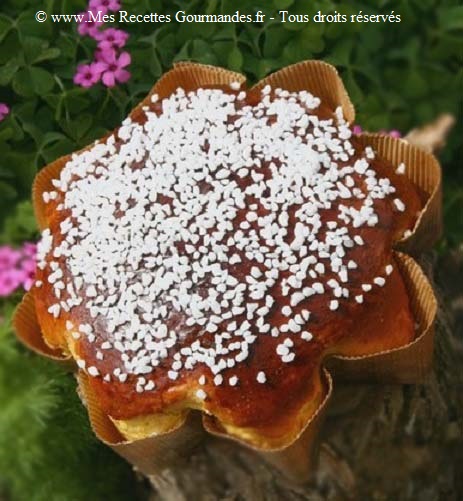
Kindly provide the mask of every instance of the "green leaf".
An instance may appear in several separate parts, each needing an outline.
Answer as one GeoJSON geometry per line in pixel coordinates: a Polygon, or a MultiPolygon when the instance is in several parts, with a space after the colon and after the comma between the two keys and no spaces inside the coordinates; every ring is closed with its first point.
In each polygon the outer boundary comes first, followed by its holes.
{"type": "Polygon", "coordinates": [[[446,31],[456,30],[459,29],[463,29],[463,5],[441,9],[439,13],[439,24],[442,29],[446,31]]]}
{"type": "MultiPolygon", "coordinates": [[[[18,17],[16,23],[19,31],[22,37],[32,36],[41,38],[44,42],[50,40],[53,30],[54,24],[49,21],[40,23],[35,20],[35,13],[39,10],[46,10],[44,5],[40,5],[35,2],[30,6],[34,9],[24,9],[18,17]]],[[[49,9],[48,12],[49,14],[52,9],[49,9]]],[[[66,13],[73,13],[71,11],[66,13]]]]}
{"type": "Polygon", "coordinates": [[[312,58],[312,52],[319,52],[323,47],[323,42],[316,43],[312,43],[310,39],[307,41],[307,36],[308,28],[297,33],[295,37],[288,42],[284,47],[283,52],[283,60],[284,64],[291,64],[303,60],[312,58]]]}
{"type": "Polygon", "coordinates": [[[241,71],[243,63],[243,57],[241,52],[238,47],[235,46],[231,51],[228,56],[228,67],[232,70],[237,71],[241,71]]]}
{"type": "Polygon", "coordinates": [[[17,194],[16,190],[10,185],[5,182],[1,180],[0,181],[0,199],[4,202],[13,200],[16,198],[17,194]]]}
{"type": "Polygon", "coordinates": [[[14,132],[13,127],[2,125],[0,128],[0,143],[4,142],[8,140],[14,136],[14,132]]]}
{"type": "Polygon", "coordinates": [[[159,78],[162,74],[163,68],[162,70],[162,65],[158,55],[157,51],[153,50],[151,54],[150,61],[150,69],[151,73],[155,78],[159,78]]]}
{"type": "Polygon", "coordinates": [[[59,94],[51,94],[43,98],[48,102],[50,107],[54,110],[56,110],[56,118],[58,121],[61,117],[61,114],[65,111],[72,115],[80,113],[87,110],[91,104],[90,98],[87,90],[80,87],[76,87],[59,94]]]}
{"type": "Polygon", "coordinates": [[[4,65],[0,66],[0,86],[4,86],[8,85],[11,81],[16,72],[19,68],[19,64],[15,58],[13,58],[4,65]]]}
{"type": "Polygon", "coordinates": [[[339,66],[348,67],[350,62],[354,44],[352,39],[348,40],[342,40],[337,43],[330,52],[330,55],[326,58],[328,62],[334,65],[339,66]]]}
{"type": "Polygon", "coordinates": [[[17,72],[13,80],[13,90],[18,94],[25,97],[31,97],[35,94],[40,96],[49,92],[55,86],[55,81],[51,73],[44,69],[36,67],[29,67],[21,69],[17,72]]]}
{"type": "Polygon", "coordinates": [[[290,6],[294,4],[294,0],[275,0],[273,1],[274,7],[278,10],[285,10],[289,8],[290,6]]]}
{"type": "Polygon", "coordinates": [[[49,49],[42,50],[40,53],[32,62],[35,63],[41,62],[58,58],[59,57],[61,53],[60,49],[56,48],[47,48],[49,49]]]}
{"type": "Polygon", "coordinates": [[[56,40],[54,45],[60,50],[61,57],[67,62],[70,60],[74,60],[77,50],[78,46],[75,39],[70,34],[65,32],[61,32],[59,36],[56,40]]]}
{"type": "Polygon", "coordinates": [[[8,125],[12,128],[13,132],[13,136],[12,139],[16,142],[22,141],[24,138],[24,131],[16,116],[14,109],[13,112],[9,115],[7,119],[8,121],[8,125]]]}
{"type": "Polygon", "coordinates": [[[16,30],[8,30],[4,35],[3,39],[0,43],[0,65],[5,64],[10,61],[12,56],[17,57],[19,61],[23,61],[23,53],[21,44],[16,30]]]}
{"type": "Polygon", "coordinates": [[[3,14],[0,14],[0,42],[3,40],[12,28],[13,26],[13,20],[7,16],[3,14]]]}
{"type": "Polygon", "coordinates": [[[73,120],[66,120],[62,121],[62,127],[66,134],[78,143],[89,129],[93,121],[93,116],[89,114],[81,114],[77,119],[73,120]]]}
{"type": "Polygon", "coordinates": [[[49,44],[48,42],[40,38],[32,36],[26,36],[22,38],[22,47],[26,64],[32,64],[37,59],[39,59],[41,54],[46,51],[49,44]]]}
{"type": "MultiPolygon", "coordinates": [[[[71,153],[78,148],[77,147],[76,143],[67,138],[60,141],[47,146],[42,150],[41,155],[43,160],[42,164],[45,165],[50,163],[63,156],[71,153]]],[[[98,136],[101,137],[102,133],[98,136]]]]}
{"type": "Polygon", "coordinates": [[[29,196],[33,181],[37,171],[35,165],[35,155],[31,153],[20,152],[15,150],[4,155],[4,163],[10,171],[14,173],[15,181],[15,185],[22,196],[26,195],[29,196]]]}
{"type": "Polygon", "coordinates": [[[281,54],[283,49],[291,38],[292,34],[286,30],[281,29],[280,25],[275,25],[265,30],[263,48],[263,55],[266,57],[277,57],[281,54]]]}
{"type": "Polygon", "coordinates": [[[28,120],[22,122],[22,126],[23,130],[33,138],[37,146],[39,144],[43,136],[43,132],[41,127],[36,122],[32,120],[28,117],[28,120]]]}
{"type": "Polygon", "coordinates": [[[354,104],[361,103],[363,96],[362,90],[356,81],[352,72],[348,71],[343,75],[343,80],[349,95],[352,100],[354,104]]]}
{"type": "Polygon", "coordinates": [[[413,70],[404,75],[402,83],[403,94],[413,99],[423,98],[427,94],[428,88],[428,84],[425,75],[417,71],[413,70]]]}
{"type": "Polygon", "coordinates": [[[211,64],[213,65],[217,63],[217,59],[211,48],[209,44],[204,41],[200,39],[192,40],[191,49],[191,58],[196,61],[206,64],[211,64]]]}
{"type": "Polygon", "coordinates": [[[208,14],[214,14],[218,6],[218,0],[208,0],[207,8],[205,9],[205,13],[208,14]]]}
{"type": "Polygon", "coordinates": [[[36,112],[37,104],[37,99],[34,97],[33,99],[23,100],[20,103],[16,104],[13,110],[14,111],[14,115],[18,117],[22,122],[32,121],[36,112]]]}
{"type": "Polygon", "coordinates": [[[47,146],[58,141],[66,140],[67,138],[62,133],[54,132],[48,132],[43,135],[43,136],[39,144],[38,145],[39,151],[43,149],[47,146]]]}
{"type": "Polygon", "coordinates": [[[306,50],[314,53],[318,53],[324,50],[326,44],[324,40],[325,28],[321,22],[317,24],[311,24],[299,32],[297,39],[301,47],[305,48],[306,50]]]}
{"type": "Polygon", "coordinates": [[[37,225],[31,202],[29,200],[19,203],[16,207],[13,213],[5,221],[3,229],[3,235],[0,235],[0,243],[19,244],[26,240],[33,239],[37,233],[37,225]]]}
{"type": "Polygon", "coordinates": [[[244,65],[244,69],[251,74],[255,75],[255,80],[259,80],[263,78],[281,66],[281,65],[277,59],[264,59],[248,56],[245,61],[244,65]]]}
{"type": "Polygon", "coordinates": [[[156,52],[160,60],[161,64],[167,67],[171,64],[172,60],[175,56],[178,49],[176,43],[176,39],[173,33],[163,34],[163,30],[162,28],[158,30],[160,40],[159,45],[159,50],[156,52]]]}

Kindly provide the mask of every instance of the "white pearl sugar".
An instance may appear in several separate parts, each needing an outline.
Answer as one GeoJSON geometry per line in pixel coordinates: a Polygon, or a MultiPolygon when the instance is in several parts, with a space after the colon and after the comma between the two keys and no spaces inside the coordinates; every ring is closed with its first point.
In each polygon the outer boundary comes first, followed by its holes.
{"type": "MultiPolygon", "coordinates": [[[[47,309],[55,319],[77,307],[88,309],[92,325],[65,325],[95,345],[98,361],[105,357],[100,350],[112,349],[121,362],[110,375],[93,365],[87,368],[88,375],[124,382],[133,374],[137,392],[156,391],[156,384],[142,377],[165,367],[170,384],[180,384],[185,373],[201,364],[211,370],[213,385],[238,385],[238,378],[228,372],[246,361],[260,336],[268,336],[283,363],[293,363],[300,343],[310,341],[310,302],[321,298],[334,313],[345,301],[363,302],[363,295],[349,294],[351,283],[362,263],[352,260],[351,253],[364,243],[360,229],[378,224],[375,201],[396,192],[388,179],[378,179],[369,162],[375,154],[370,147],[357,157],[350,141],[352,133],[339,108],[333,118],[321,120],[314,111],[321,101],[306,91],[292,92],[263,88],[261,102],[251,108],[246,102],[246,93],[236,81],[229,86],[240,94],[214,89],[202,89],[186,94],[181,88],[160,103],[157,95],[150,100],[163,108],[158,114],[146,107],[144,125],[126,119],[115,134],[84,152],[73,154],[53,184],[55,191],[43,194],[44,203],[58,202],[57,210],[70,215],[60,223],[61,238],[59,245],[49,229],[44,230],[38,246],[37,267],[47,269],[48,283],[56,298],[47,309]],[[276,329],[269,318],[275,311],[275,287],[280,289],[284,324],[276,329]],[[183,331],[172,326],[171,315],[184,318],[186,332],[197,330],[190,344],[183,339],[183,331]],[[325,224],[323,210],[337,208],[325,224]],[[232,270],[250,270],[241,281],[232,270]],[[236,217],[245,208],[247,212],[238,225],[236,217]],[[62,257],[67,266],[61,270],[62,257]]],[[[260,370],[255,377],[258,383],[265,384],[268,376],[260,370]]],[[[386,278],[372,276],[368,282],[383,286],[386,278]]],[[[392,202],[398,211],[405,211],[404,203],[396,197],[392,202]]],[[[196,397],[205,401],[207,393],[199,387],[196,397]]],[[[372,285],[356,283],[357,289],[371,290],[372,285]]],[[[199,385],[206,384],[205,376],[200,376],[199,385]]],[[[386,266],[386,277],[393,270],[386,266]]]]}

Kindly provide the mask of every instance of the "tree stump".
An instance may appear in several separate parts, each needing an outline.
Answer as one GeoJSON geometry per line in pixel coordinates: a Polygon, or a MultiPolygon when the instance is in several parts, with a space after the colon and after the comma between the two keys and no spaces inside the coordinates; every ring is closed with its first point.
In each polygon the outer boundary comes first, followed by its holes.
{"type": "MultiPolygon", "coordinates": [[[[250,452],[228,441],[209,437],[180,464],[150,479],[153,490],[150,501],[276,500],[348,500],[352,499],[395,500],[458,500],[463,494],[463,374],[463,338],[452,321],[452,315],[441,303],[436,324],[435,360],[433,370],[420,385],[389,385],[334,382],[334,392],[322,430],[319,463],[312,480],[305,485],[293,485],[277,471],[250,452]]],[[[432,268],[429,257],[420,263],[429,274],[432,268]]],[[[438,297],[443,298],[444,294],[437,286],[438,297]]]]}

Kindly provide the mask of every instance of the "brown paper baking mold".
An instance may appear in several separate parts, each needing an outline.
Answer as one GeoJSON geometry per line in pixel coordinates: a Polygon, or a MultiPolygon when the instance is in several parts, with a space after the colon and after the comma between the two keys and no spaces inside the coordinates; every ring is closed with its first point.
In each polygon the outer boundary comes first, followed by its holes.
{"type": "MultiPolygon", "coordinates": [[[[305,480],[313,466],[314,453],[317,436],[332,389],[331,372],[335,377],[409,383],[419,381],[431,366],[434,334],[433,324],[436,312],[436,302],[431,286],[415,261],[405,254],[396,253],[396,260],[407,287],[418,328],[415,340],[405,346],[383,352],[360,357],[330,356],[321,372],[325,392],[320,406],[313,412],[297,435],[285,447],[277,449],[254,449],[263,457],[295,480],[305,480]]],[[[88,409],[93,429],[98,437],[145,474],[153,474],[180,454],[185,446],[194,442],[201,433],[196,412],[189,412],[169,432],[132,442],[125,440],[111,419],[103,413],[88,384],[88,376],[79,371],[79,391],[88,409]]],[[[426,197],[425,206],[411,235],[398,243],[396,248],[412,253],[429,248],[441,232],[441,176],[439,164],[433,155],[424,152],[401,140],[379,135],[363,134],[359,138],[366,145],[371,145],[378,155],[390,161],[395,169],[401,161],[406,164],[406,174],[426,197]]],[[[355,110],[334,67],[319,61],[306,61],[286,68],[271,75],[254,86],[258,90],[267,85],[293,90],[306,90],[319,97],[335,110],[339,105],[350,124],[355,119],[355,110]]],[[[243,86],[246,77],[223,69],[188,62],[177,64],[157,82],[147,97],[131,112],[130,117],[136,120],[143,107],[150,105],[152,96],[166,97],[180,87],[187,91],[201,87],[227,84],[238,81],[243,86]]],[[[45,344],[38,325],[32,294],[28,292],[15,313],[14,326],[22,342],[41,355],[67,363],[69,362],[45,344]]],[[[57,160],[40,171],[33,185],[33,200],[37,219],[41,230],[48,226],[49,217],[42,196],[43,192],[53,190],[52,180],[58,178],[61,170],[72,156],[68,155],[57,160]]],[[[211,433],[239,441],[225,433],[218,422],[210,416],[203,415],[203,426],[211,433]]]]}
{"type": "Polygon", "coordinates": [[[91,389],[88,379],[88,375],[82,371],[78,371],[78,392],[88,411],[91,425],[94,432],[99,439],[128,461],[138,470],[147,476],[155,474],[168,466],[178,464],[204,436],[204,431],[200,423],[200,414],[196,412],[185,413],[167,432],[159,435],[150,436],[140,440],[129,441],[124,438],[112,421],[102,410],[97,399],[91,389]]]}
{"type": "Polygon", "coordinates": [[[346,380],[356,380],[395,383],[415,383],[421,381],[431,368],[433,356],[434,336],[434,322],[437,311],[437,302],[432,287],[421,268],[410,256],[395,251],[395,261],[403,279],[409,296],[411,309],[417,326],[415,339],[411,343],[397,348],[363,356],[352,357],[339,355],[335,355],[327,360],[326,365],[334,376],[346,380]]]}
{"type": "Polygon", "coordinates": [[[13,327],[19,340],[28,348],[38,354],[51,359],[59,363],[64,367],[70,369],[75,369],[75,362],[68,356],[63,355],[62,351],[50,348],[45,342],[37,317],[33,292],[29,291],[24,296],[15,311],[13,319],[13,327]]]}
{"type": "Polygon", "coordinates": [[[281,88],[289,91],[296,92],[303,90],[309,91],[313,95],[320,98],[322,102],[326,104],[334,111],[339,107],[342,107],[344,118],[351,124],[355,119],[355,110],[342,81],[339,76],[337,70],[331,65],[321,61],[309,60],[288,66],[268,76],[256,84],[252,89],[260,90],[268,84],[273,88],[281,88]]]}

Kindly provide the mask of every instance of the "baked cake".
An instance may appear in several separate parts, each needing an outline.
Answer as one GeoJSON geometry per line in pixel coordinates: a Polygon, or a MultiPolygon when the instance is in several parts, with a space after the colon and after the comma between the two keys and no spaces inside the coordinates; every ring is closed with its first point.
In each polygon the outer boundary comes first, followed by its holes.
{"type": "Polygon", "coordinates": [[[47,345],[71,354],[81,371],[85,371],[102,408],[128,440],[168,430],[192,408],[211,415],[228,434],[258,448],[280,447],[294,438],[323,400],[321,363],[329,355],[356,356],[380,352],[404,345],[415,338],[415,326],[406,289],[394,259],[393,244],[412,231],[423,204],[420,194],[404,174],[406,165],[394,166],[376,156],[373,148],[361,146],[339,108],[334,110],[307,91],[292,92],[267,86],[260,90],[247,90],[239,82],[185,92],[182,88],[162,100],[156,95],[109,136],[70,158],[53,184],[55,190],[43,193],[48,224],[39,243],[37,282],[33,290],[39,322],[47,345]]]}

